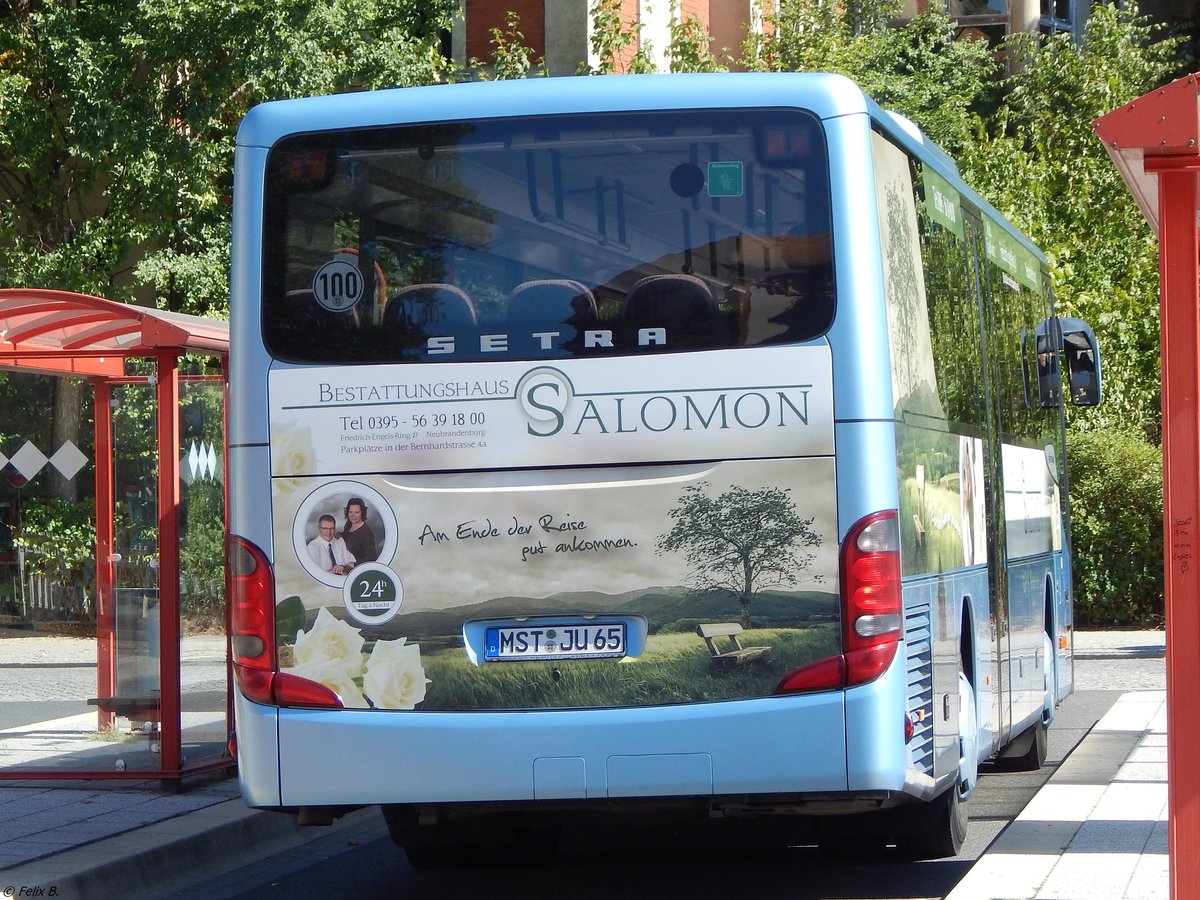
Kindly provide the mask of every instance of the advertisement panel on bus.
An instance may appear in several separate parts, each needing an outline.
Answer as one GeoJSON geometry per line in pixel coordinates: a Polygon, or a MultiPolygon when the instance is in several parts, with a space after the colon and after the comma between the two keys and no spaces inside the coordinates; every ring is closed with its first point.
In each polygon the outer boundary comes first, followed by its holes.
{"type": "Polygon", "coordinates": [[[439,380],[428,367],[280,368],[270,375],[278,636],[281,667],[335,688],[347,706],[389,709],[480,709],[636,705],[762,696],[797,667],[839,652],[831,368],[828,346],[814,345],[709,353],[702,369],[682,354],[624,361],[558,360],[553,366],[515,362],[459,367],[453,381],[439,380]]]}

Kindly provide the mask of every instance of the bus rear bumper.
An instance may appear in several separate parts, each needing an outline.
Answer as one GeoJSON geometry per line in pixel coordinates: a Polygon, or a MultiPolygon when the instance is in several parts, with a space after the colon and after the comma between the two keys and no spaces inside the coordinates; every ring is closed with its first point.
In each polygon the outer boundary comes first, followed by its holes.
{"type": "MultiPolygon", "coordinates": [[[[627,798],[778,796],[845,797],[851,786],[847,770],[845,694],[835,693],[672,707],[578,711],[459,713],[397,713],[366,710],[300,710],[261,706],[238,698],[238,729],[278,747],[278,771],[260,760],[242,759],[242,791],[251,807],[281,807],[398,804],[570,802],[627,798]]],[[[893,772],[885,783],[855,785],[855,793],[866,798],[905,787],[903,772],[893,772]]]]}

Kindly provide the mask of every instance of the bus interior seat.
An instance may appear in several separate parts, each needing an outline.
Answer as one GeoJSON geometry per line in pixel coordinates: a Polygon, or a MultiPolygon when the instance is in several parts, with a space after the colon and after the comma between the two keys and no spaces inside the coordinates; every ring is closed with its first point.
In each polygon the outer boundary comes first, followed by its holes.
{"type": "Polygon", "coordinates": [[[459,334],[465,331],[475,332],[477,322],[476,313],[471,300],[465,292],[456,286],[443,283],[429,283],[408,286],[392,294],[384,308],[383,323],[387,329],[411,332],[419,336],[429,336],[450,333],[459,334]]]}
{"type": "Polygon", "coordinates": [[[727,346],[729,323],[720,313],[717,301],[707,283],[697,276],[685,274],[661,274],[642,278],[633,285],[626,296],[624,311],[625,322],[633,328],[659,327],[667,329],[668,347],[672,349],[727,346]]]}
{"type": "Polygon", "coordinates": [[[344,337],[353,333],[358,321],[357,310],[353,307],[343,311],[330,310],[320,304],[311,289],[296,289],[285,292],[282,302],[286,315],[273,317],[279,331],[286,333],[287,344],[292,348],[309,347],[306,353],[313,353],[320,357],[319,348],[329,346],[330,338],[344,337]]]}
{"type": "Polygon", "coordinates": [[[598,323],[597,303],[591,291],[582,283],[566,279],[529,280],[517,286],[510,294],[506,307],[506,320],[511,333],[510,340],[515,344],[527,344],[530,352],[550,350],[579,350],[583,330],[596,327],[598,323]],[[533,333],[557,330],[561,333],[553,342],[553,347],[546,349],[533,333]]]}

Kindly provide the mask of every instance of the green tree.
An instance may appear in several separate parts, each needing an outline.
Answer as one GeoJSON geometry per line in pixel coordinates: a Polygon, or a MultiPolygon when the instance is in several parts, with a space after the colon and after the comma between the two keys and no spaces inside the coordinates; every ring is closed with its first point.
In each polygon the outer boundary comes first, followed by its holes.
{"type": "Polygon", "coordinates": [[[351,89],[432,82],[442,75],[436,35],[456,5],[452,0],[362,0],[350,5],[331,0],[113,0],[107,3],[79,3],[74,0],[25,0],[5,5],[0,40],[0,262],[9,283],[77,290],[189,312],[221,314],[227,309],[228,207],[234,132],[245,110],[262,100],[351,89]]]}
{"type": "Polygon", "coordinates": [[[1101,338],[1108,400],[1103,408],[1070,417],[1073,427],[1110,427],[1130,422],[1156,439],[1160,427],[1157,242],[1090,126],[1095,118],[1185,72],[1182,42],[1141,16],[1133,5],[1094,5],[1083,38],[1019,34],[1004,44],[998,57],[984,42],[956,39],[952,20],[937,12],[920,15],[900,29],[886,25],[894,7],[888,0],[855,0],[841,5],[815,0],[782,0],[762,33],[749,36],[744,47],[744,60],[751,68],[770,71],[832,71],[850,76],[880,105],[909,117],[957,161],[965,178],[1047,252],[1059,312],[1091,321],[1101,338]],[[1004,78],[997,57],[1011,63],[1012,74],[1004,78]]]}
{"type": "Polygon", "coordinates": [[[1164,608],[1162,452],[1139,435],[1115,429],[1071,434],[1067,445],[1071,461],[1071,509],[1073,578],[1075,586],[1076,625],[1084,627],[1110,627],[1114,625],[1149,627],[1161,626],[1164,608]]]}
{"type": "Polygon", "coordinates": [[[626,21],[621,18],[622,0],[594,0],[590,10],[592,29],[590,41],[592,52],[599,61],[594,68],[585,61],[579,66],[579,74],[592,75],[652,73],[656,70],[650,55],[650,45],[641,39],[641,26],[639,21],[626,21]],[[634,47],[633,54],[626,58],[627,52],[634,47]]]}
{"type": "Polygon", "coordinates": [[[691,578],[702,591],[730,592],[741,606],[741,625],[750,628],[750,611],[753,597],[762,589],[795,585],[801,574],[810,567],[815,557],[801,548],[820,546],[821,538],[812,528],[813,518],[804,519],[797,512],[789,489],[769,488],[751,491],[742,486],[733,486],[718,497],[711,497],[708,483],[686,486],[677,506],[668,513],[673,521],[671,529],[657,540],[657,552],[681,552],[692,569],[691,578]]]}
{"type": "Polygon", "coordinates": [[[776,12],[764,16],[766,28],[748,36],[743,46],[743,64],[756,71],[814,71],[839,73],[854,79],[874,101],[915,121],[952,156],[960,147],[978,140],[983,131],[981,113],[999,68],[985,42],[957,39],[953,20],[936,11],[919,15],[901,29],[887,25],[899,6],[891,0],[853,0],[844,4],[832,4],[819,0],[781,0],[776,12]]]}
{"type": "Polygon", "coordinates": [[[534,75],[547,75],[544,59],[534,60],[534,51],[526,45],[524,33],[520,29],[521,14],[511,10],[506,13],[505,28],[491,28],[492,63],[488,64],[474,57],[470,62],[470,67],[482,79],[507,80],[524,78],[534,75]]]}
{"type": "Polygon", "coordinates": [[[1009,41],[1005,51],[1020,63],[1002,84],[1000,105],[988,124],[988,140],[964,146],[958,160],[966,178],[1040,245],[1052,260],[1053,283],[1060,312],[1085,318],[1095,326],[1102,344],[1107,396],[1106,405],[1074,419],[1084,428],[1132,424],[1155,436],[1159,429],[1159,347],[1157,241],[1091,127],[1092,120],[1182,74],[1181,44],[1137,14],[1106,5],[1093,6],[1082,42],[1061,34],[1050,38],[1020,34],[1009,41]]]}
{"type": "MultiPolygon", "coordinates": [[[[248,107],[265,100],[354,89],[431,83],[444,77],[437,36],[457,7],[455,0],[206,0],[79,2],[75,0],[17,0],[0,5],[0,266],[6,284],[73,290],[185,312],[224,317],[228,308],[229,212],[234,134],[248,107]]],[[[52,446],[86,441],[84,384],[76,379],[55,379],[52,446]]],[[[69,544],[72,539],[65,516],[45,516],[44,545],[69,544]]],[[[74,482],[63,482],[53,488],[65,501],[74,499],[74,482]]]]}
{"type": "Polygon", "coordinates": [[[669,26],[671,39],[667,49],[671,72],[715,72],[726,71],[728,67],[722,66],[710,47],[710,38],[699,19],[695,16],[682,17],[674,15],[669,26]]]}
{"type": "Polygon", "coordinates": [[[82,591],[85,603],[94,590],[95,531],[92,522],[92,504],[88,502],[71,503],[57,498],[31,500],[23,509],[22,526],[13,543],[25,552],[25,567],[28,572],[50,576],[56,584],[71,591],[82,591]]]}

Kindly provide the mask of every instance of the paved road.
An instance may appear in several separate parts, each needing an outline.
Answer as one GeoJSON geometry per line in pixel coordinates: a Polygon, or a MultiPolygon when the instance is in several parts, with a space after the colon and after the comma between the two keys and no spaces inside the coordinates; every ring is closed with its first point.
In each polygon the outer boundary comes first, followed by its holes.
{"type": "Polygon", "coordinates": [[[1161,657],[1151,658],[1119,659],[1075,659],[1076,691],[1095,690],[1112,690],[1124,692],[1142,690],[1165,690],[1165,660],[1161,657]]]}
{"type": "Polygon", "coordinates": [[[924,900],[943,897],[1120,695],[1130,691],[1164,689],[1166,667],[1161,659],[1079,659],[1076,663],[1077,691],[1060,708],[1050,735],[1047,767],[1037,773],[1002,773],[985,771],[970,805],[972,825],[965,849],[956,859],[919,863],[830,858],[810,849],[771,850],[764,845],[664,846],[661,834],[645,835],[650,852],[609,851],[596,846],[575,846],[560,860],[520,859],[509,868],[451,872],[420,872],[413,870],[389,840],[380,815],[364,810],[349,825],[217,875],[210,874],[167,895],[180,900],[261,900],[265,896],[332,899],[410,896],[433,899],[485,894],[494,900],[570,897],[575,900],[621,896],[667,900],[726,895],[795,900],[924,900]]]}
{"type": "MultiPolygon", "coordinates": [[[[96,707],[87,705],[87,699],[97,696],[96,639],[47,636],[25,630],[0,628],[0,696],[5,702],[0,705],[0,730],[87,713],[95,713],[96,707]]],[[[181,645],[181,684],[186,694],[226,690],[225,637],[186,637],[181,645]]],[[[157,665],[156,657],[151,663],[152,668],[157,665]]]]}

